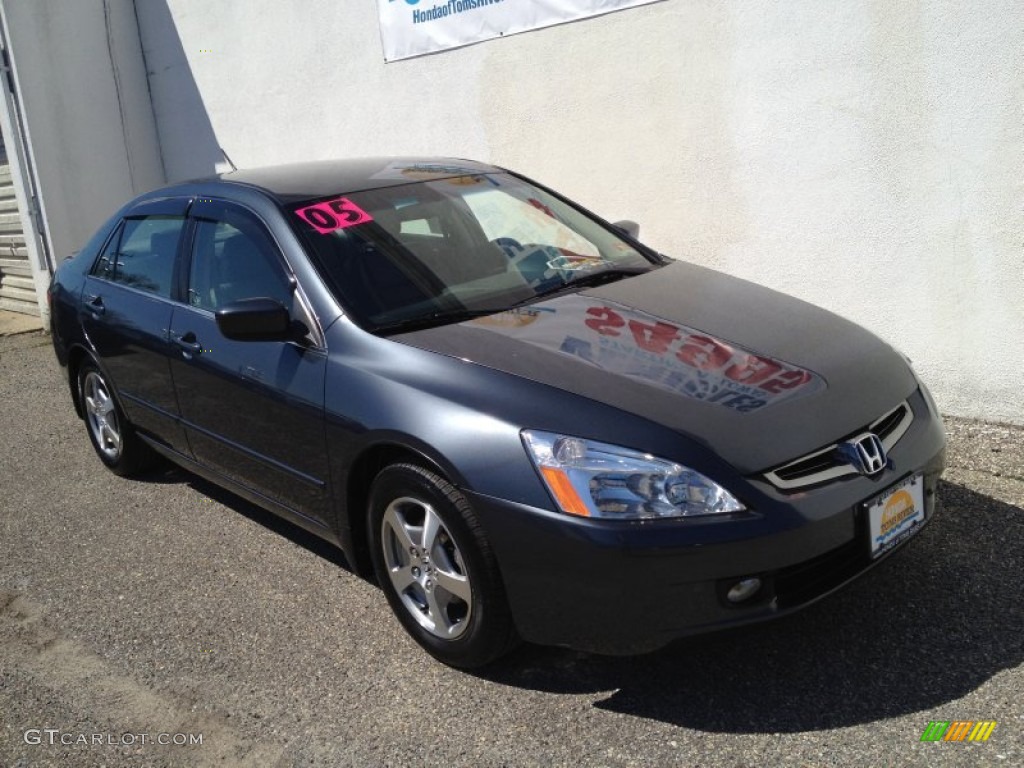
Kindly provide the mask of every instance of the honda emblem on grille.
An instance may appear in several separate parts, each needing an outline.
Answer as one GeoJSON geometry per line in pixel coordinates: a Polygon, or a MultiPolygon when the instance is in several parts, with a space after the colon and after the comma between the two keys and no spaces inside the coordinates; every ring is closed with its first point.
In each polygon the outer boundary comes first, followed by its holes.
{"type": "Polygon", "coordinates": [[[841,459],[855,468],[863,475],[874,475],[886,468],[888,460],[885,448],[878,436],[873,433],[868,432],[838,445],[837,451],[841,459]]]}

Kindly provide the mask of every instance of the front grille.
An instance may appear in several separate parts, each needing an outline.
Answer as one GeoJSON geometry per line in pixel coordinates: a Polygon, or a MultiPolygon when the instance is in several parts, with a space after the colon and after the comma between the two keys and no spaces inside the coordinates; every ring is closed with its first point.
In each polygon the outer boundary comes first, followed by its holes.
{"type": "Polygon", "coordinates": [[[871,429],[882,441],[887,450],[905,433],[912,420],[912,414],[908,403],[905,402],[872,424],[871,429]],[[891,438],[891,442],[887,442],[887,438],[891,438]]]}
{"type": "MultiPolygon", "coordinates": [[[[800,489],[834,480],[844,476],[858,474],[858,470],[839,456],[837,451],[838,443],[834,443],[768,472],[763,475],[773,485],[783,490],[791,490],[800,489]]],[[[887,453],[891,450],[903,436],[913,421],[913,412],[908,402],[904,401],[859,432],[868,431],[878,435],[887,453]]]]}

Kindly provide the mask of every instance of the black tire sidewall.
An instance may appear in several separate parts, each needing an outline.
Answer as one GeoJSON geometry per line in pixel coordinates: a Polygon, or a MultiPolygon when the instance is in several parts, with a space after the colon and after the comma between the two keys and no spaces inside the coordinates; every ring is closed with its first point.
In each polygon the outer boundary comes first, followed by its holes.
{"type": "Polygon", "coordinates": [[[492,553],[465,498],[439,476],[419,466],[400,464],[385,468],[375,479],[370,493],[369,512],[369,534],[372,558],[377,579],[395,615],[409,634],[429,653],[443,663],[464,668],[482,666],[503,653],[510,645],[511,623],[503,586],[492,553]],[[455,640],[440,639],[419,625],[402,601],[391,582],[384,559],[381,530],[384,512],[392,501],[405,495],[429,503],[440,517],[460,552],[472,590],[473,607],[466,630],[455,640]]]}

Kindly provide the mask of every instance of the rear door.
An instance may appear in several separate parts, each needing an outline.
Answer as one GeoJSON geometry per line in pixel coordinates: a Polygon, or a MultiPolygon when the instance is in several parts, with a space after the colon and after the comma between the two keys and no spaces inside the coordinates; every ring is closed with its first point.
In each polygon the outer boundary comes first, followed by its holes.
{"type": "Polygon", "coordinates": [[[86,279],[79,311],[82,325],[102,366],[113,383],[126,416],[139,431],[183,454],[189,453],[185,435],[178,421],[178,411],[169,365],[169,332],[177,270],[177,256],[181,246],[186,220],[187,198],[142,204],[121,221],[102,250],[86,279]]]}
{"type": "Polygon", "coordinates": [[[268,228],[253,212],[231,203],[202,197],[191,210],[191,236],[187,275],[187,305],[176,305],[170,322],[171,341],[177,348],[172,358],[173,378],[183,420],[196,459],[236,483],[319,524],[328,525],[327,462],[323,412],[326,351],[313,341],[232,341],[221,335],[213,315],[218,308],[242,299],[264,297],[275,299],[291,309],[294,318],[312,326],[312,322],[295,290],[290,270],[268,228]]]}

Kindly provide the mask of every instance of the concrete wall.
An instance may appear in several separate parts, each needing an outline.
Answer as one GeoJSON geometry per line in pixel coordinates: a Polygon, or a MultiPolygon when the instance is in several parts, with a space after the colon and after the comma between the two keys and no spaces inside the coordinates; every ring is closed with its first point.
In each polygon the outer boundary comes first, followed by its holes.
{"type": "Polygon", "coordinates": [[[163,173],[132,0],[2,0],[15,78],[24,116],[27,140],[34,165],[46,235],[56,262],[80,248],[106,218],[131,196],[163,183],[163,173]]]}
{"type": "Polygon", "coordinates": [[[165,63],[152,67],[160,133],[170,179],[211,170],[219,143],[240,167],[350,155],[422,153],[468,156],[514,167],[568,194],[609,218],[636,218],[647,242],[672,255],[710,265],[808,299],[868,326],[909,354],[947,413],[1024,423],[1024,273],[1022,269],[1024,154],[1024,17],[1016,0],[890,3],[886,0],[706,2],[675,0],[412,60],[384,65],[374,2],[289,0],[231,3],[190,0],[149,0],[138,5],[148,51],[165,63]],[[173,25],[178,44],[163,39],[173,25]],[[188,135],[195,135],[195,154],[188,153],[188,135]],[[166,94],[189,106],[174,109],[166,94]]]}
{"type": "MultiPolygon", "coordinates": [[[[230,167],[218,168],[223,156],[206,111],[206,107],[192,75],[191,68],[169,8],[162,0],[145,0],[136,3],[140,37],[148,70],[149,85],[163,162],[172,181],[205,176],[217,170],[230,170],[230,167]]],[[[253,108],[251,104],[245,111],[251,116],[253,108]]]]}

